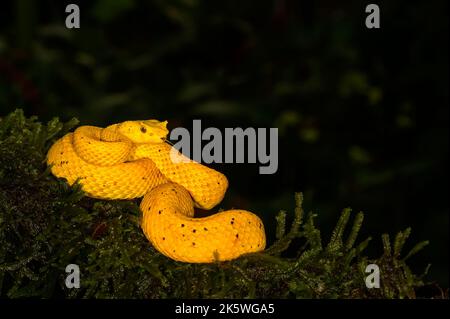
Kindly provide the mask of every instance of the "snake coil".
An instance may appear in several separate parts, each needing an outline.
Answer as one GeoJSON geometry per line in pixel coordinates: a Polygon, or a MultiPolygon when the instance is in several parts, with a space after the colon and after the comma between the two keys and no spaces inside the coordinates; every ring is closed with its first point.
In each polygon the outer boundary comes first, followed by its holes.
{"type": "Polygon", "coordinates": [[[53,144],[47,155],[47,163],[56,177],[65,178],[71,186],[78,180],[83,190],[90,197],[102,199],[129,199],[143,197],[140,206],[143,215],[141,226],[145,235],[155,248],[168,257],[178,261],[194,263],[205,263],[235,259],[243,254],[264,250],[266,241],[263,223],[255,214],[244,210],[228,210],[202,218],[194,218],[194,207],[209,210],[221,202],[228,187],[228,180],[223,174],[189,159],[170,146],[165,140],[168,133],[167,122],[152,120],[144,121],[128,121],[102,128],[93,126],[80,126],[72,133],[68,133],[53,144]],[[173,153],[183,160],[174,161],[173,153]]]}

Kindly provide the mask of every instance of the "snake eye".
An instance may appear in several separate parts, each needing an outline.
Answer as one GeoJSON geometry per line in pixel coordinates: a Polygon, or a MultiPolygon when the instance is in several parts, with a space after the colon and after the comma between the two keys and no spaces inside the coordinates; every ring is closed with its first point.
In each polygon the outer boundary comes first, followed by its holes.
{"type": "Polygon", "coordinates": [[[140,129],[142,133],[146,133],[147,131],[148,130],[144,127],[141,127],[140,129]]]}

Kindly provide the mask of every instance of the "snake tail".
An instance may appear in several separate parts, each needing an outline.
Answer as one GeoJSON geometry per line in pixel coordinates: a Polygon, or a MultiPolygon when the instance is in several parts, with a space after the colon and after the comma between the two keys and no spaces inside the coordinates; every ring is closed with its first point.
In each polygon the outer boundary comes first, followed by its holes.
{"type": "Polygon", "coordinates": [[[185,188],[175,183],[167,183],[158,186],[144,196],[140,206],[143,213],[142,228],[146,236],[156,249],[170,258],[180,261],[194,263],[210,263],[216,261],[225,261],[234,259],[244,254],[260,251],[265,248],[265,234],[263,224],[259,217],[252,213],[244,210],[231,210],[223,211],[207,217],[199,218],[193,218],[194,212],[192,198],[185,188]]]}

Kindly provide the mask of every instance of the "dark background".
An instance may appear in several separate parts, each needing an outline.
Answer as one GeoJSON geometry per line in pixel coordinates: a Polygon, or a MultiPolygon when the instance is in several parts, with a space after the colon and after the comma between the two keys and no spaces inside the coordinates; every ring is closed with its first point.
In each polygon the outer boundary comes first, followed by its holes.
{"type": "Polygon", "coordinates": [[[179,126],[192,128],[192,119],[202,119],[202,127],[279,127],[279,171],[273,175],[258,175],[258,165],[230,164],[214,165],[230,179],[230,187],[221,208],[237,207],[257,212],[265,220],[269,241],[273,240],[274,217],[279,209],[293,210],[293,192],[302,191],[305,195],[305,208],[319,214],[318,221],[324,235],[329,235],[341,209],[348,206],[367,213],[362,236],[374,235],[370,254],[381,254],[381,232],[392,234],[411,226],[413,230],[408,247],[421,240],[431,240],[430,245],[411,260],[413,270],[420,274],[428,263],[433,263],[427,279],[436,281],[448,288],[448,26],[446,1],[378,1],[381,11],[381,29],[367,29],[365,7],[371,1],[298,1],[290,0],[254,1],[202,1],[196,0],[162,1],[117,0],[75,1],[81,8],[81,29],[65,29],[65,1],[19,1],[2,2],[0,13],[0,102],[1,116],[19,107],[45,121],[57,115],[64,121],[76,116],[84,125],[103,125],[130,119],[167,119],[171,128],[179,126]]]}

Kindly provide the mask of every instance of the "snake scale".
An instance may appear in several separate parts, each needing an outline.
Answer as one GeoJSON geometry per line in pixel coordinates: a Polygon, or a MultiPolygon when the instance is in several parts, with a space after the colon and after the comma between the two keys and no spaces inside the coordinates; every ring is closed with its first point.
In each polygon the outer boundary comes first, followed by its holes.
{"type": "Polygon", "coordinates": [[[228,187],[228,180],[223,174],[188,158],[176,151],[183,161],[174,161],[171,155],[175,149],[165,141],[168,134],[167,121],[145,120],[143,121],[126,121],[103,128],[92,126],[81,126],[56,141],[51,147],[47,155],[47,164],[51,166],[52,174],[60,178],[65,178],[71,186],[78,180],[88,197],[111,200],[118,199],[130,199],[143,197],[140,206],[142,212],[141,227],[146,237],[157,250],[168,257],[181,262],[206,263],[231,260],[245,254],[264,250],[266,242],[264,226],[259,217],[248,211],[234,209],[220,212],[207,217],[194,218],[194,207],[209,210],[221,202],[228,187]]]}

